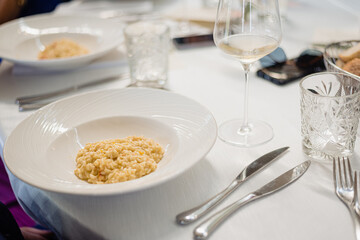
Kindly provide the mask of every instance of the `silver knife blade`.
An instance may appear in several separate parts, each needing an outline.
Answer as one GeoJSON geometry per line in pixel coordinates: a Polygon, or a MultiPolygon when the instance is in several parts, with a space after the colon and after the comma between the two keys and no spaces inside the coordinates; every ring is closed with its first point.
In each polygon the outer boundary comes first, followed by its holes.
{"type": "Polygon", "coordinates": [[[272,193],[288,185],[296,180],[305,173],[309,166],[310,166],[311,162],[309,160],[302,163],[290,170],[284,173],[278,177],[254,192],[255,195],[260,196],[264,196],[272,193]]]}
{"type": "Polygon", "coordinates": [[[181,225],[188,224],[195,221],[200,217],[204,215],[208,212],[223,200],[230,194],[246,180],[262,169],[267,166],[272,162],[280,157],[289,147],[285,147],[278,149],[268,153],[259,158],[254,161],[243,170],[233,181],[228,187],[210,199],[203,203],[191,209],[178,214],[176,217],[176,222],[181,225]]]}
{"type": "Polygon", "coordinates": [[[247,166],[236,178],[237,180],[242,181],[243,181],[256,173],[267,166],[268,165],[275,160],[279,158],[282,153],[286,151],[290,147],[282,147],[284,148],[277,149],[266,154],[260,157],[247,166]]]}
{"type": "Polygon", "coordinates": [[[266,196],[279,190],[287,186],[301,177],[307,170],[311,163],[309,160],[300,164],[288,171],[282,174],[273,180],[257,190],[247,195],[239,200],[217,212],[213,215],[207,219],[195,228],[193,233],[196,240],[203,240],[208,238],[213,231],[228,217],[241,207],[248,203],[260,198],[261,197],[266,196]]]}

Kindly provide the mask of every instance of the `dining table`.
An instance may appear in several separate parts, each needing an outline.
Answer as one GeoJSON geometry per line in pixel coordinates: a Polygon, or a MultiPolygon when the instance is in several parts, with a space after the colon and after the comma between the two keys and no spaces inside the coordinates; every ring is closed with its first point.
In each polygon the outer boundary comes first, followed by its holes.
{"type": "MultiPolygon", "coordinates": [[[[289,146],[289,150],[277,160],[243,184],[211,212],[215,212],[255,190],[284,172],[307,160],[311,159],[311,165],[305,174],[287,188],[242,207],[218,228],[209,239],[229,239],[320,240],[356,239],[354,227],[349,211],[335,194],[331,161],[323,161],[307,158],[302,149],[299,79],[281,86],[260,78],[255,75],[261,64],[255,63],[251,69],[249,87],[249,118],[262,120],[272,125],[274,136],[272,140],[260,146],[245,148],[229,145],[218,138],[206,156],[182,174],[164,183],[139,191],[126,193],[116,197],[116,202],[112,196],[84,196],[45,191],[22,181],[8,171],[9,178],[14,192],[23,209],[38,223],[54,232],[59,239],[113,239],[136,240],[151,239],[164,240],[172,239],[177,240],[192,239],[194,227],[203,220],[183,226],[176,223],[175,216],[181,212],[200,204],[224,189],[250,163],[264,154],[278,148],[289,146]]],[[[233,118],[241,118],[243,113],[244,75],[240,63],[220,51],[215,45],[210,45],[182,49],[172,48],[169,54],[169,69],[166,90],[195,100],[210,111],[218,124],[233,118]]],[[[0,67],[0,138],[1,156],[7,138],[20,122],[33,114],[36,110],[20,112],[15,101],[16,97],[43,93],[104,78],[118,76],[128,71],[126,57],[119,46],[119,53],[113,52],[83,68],[56,74],[44,71],[39,72],[2,60],[0,67]]],[[[330,42],[345,40],[360,39],[360,26],[358,1],[322,0],[281,0],[282,39],[280,46],[289,58],[295,58],[305,49],[319,48],[330,42]]],[[[178,1],[154,0],[150,11],[169,17],[166,13],[184,6],[178,1]]],[[[117,80],[82,89],[72,95],[89,91],[123,88],[128,87],[128,80],[117,80]]],[[[357,139],[351,161],[354,169],[360,169],[360,145],[357,139]]],[[[76,5],[59,6],[53,14],[64,14],[76,5]]],[[[198,1],[188,1],[187,9],[198,1]]]]}

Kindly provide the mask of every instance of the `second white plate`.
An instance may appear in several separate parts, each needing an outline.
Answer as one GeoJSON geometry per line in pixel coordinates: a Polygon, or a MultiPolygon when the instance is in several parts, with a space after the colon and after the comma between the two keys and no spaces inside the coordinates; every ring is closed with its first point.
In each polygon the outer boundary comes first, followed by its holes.
{"type": "Polygon", "coordinates": [[[17,19],[0,26],[0,36],[4,36],[0,40],[0,57],[6,60],[22,65],[45,69],[56,70],[74,69],[85,65],[95,59],[104,55],[119,45],[123,40],[123,25],[110,20],[107,20],[94,17],[74,16],[66,15],[60,16],[49,14],[44,14],[17,19]],[[90,52],[84,55],[68,58],[45,60],[37,60],[38,53],[51,43],[64,38],[70,39],[87,48],[90,52]]]}

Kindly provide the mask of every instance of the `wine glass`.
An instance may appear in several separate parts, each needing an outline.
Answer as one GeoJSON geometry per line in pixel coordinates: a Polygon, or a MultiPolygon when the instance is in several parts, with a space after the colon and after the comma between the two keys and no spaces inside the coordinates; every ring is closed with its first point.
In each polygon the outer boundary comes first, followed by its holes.
{"type": "Polygon", "coordinates": [[[248,119],[248,81],[250,68],[253,63],[276,49],[280,43],[282,34],[281,29],[279,10],[277,0],[220,0],[219,2],[214,30],[214,39],[216,46],[228,55],[232,56],[240,62],[245,72],[245,78],[243,119],[230,120],[224,123],[219,126],[219,138],[224,141],[230,144],[243,147],[250,147],[259,145],[269,141],[273,138],[273,131],[270,125],[264,122],[248,119]]]}

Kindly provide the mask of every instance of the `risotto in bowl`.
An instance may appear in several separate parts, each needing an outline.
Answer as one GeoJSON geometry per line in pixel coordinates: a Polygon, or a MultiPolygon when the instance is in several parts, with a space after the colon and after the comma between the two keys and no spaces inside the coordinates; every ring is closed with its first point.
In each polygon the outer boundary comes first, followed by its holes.
{"type": "Polygon", "coordinates": [[[76,157],[76,168],[74,172],[78,178],[93,184],[115,183],[127,181],[145,176],[156,170],[158,164],[163,157],[164,153],[164,149],[152,139],[141,136],[130,136],[126,138],[105,140],[93,143],[86,144],[78,153],[76,157]]]}
{"type": "Polygon", "coordinates": [[[6,141],[4,148],[4,160],[8,168],[14,175],[25,183],[47,191],[73,195],[94,195],[98,196],[120,194],[148,189],[168,181],[183,173],[204,157],[210,150],[215,142],[217,135],[217,125],[212,115],[205,107],[193,100],[178,94],[163,90],[143,88],[128,88],[124,89],[105,90],[86,93],[59,100],[40,109],[21,122],[9,136],[6,141]]]}

